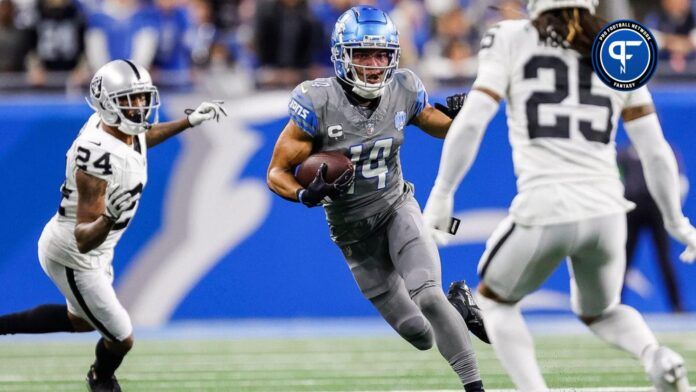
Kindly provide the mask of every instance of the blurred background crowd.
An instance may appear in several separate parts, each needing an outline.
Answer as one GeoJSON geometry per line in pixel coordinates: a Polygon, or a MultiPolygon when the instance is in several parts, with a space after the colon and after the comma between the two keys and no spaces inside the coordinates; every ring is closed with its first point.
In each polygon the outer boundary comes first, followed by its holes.
{"type": "MultiPolygon", "coordinates": [[[[355,4],[374,4],[388,11],[400,31],[402,51],[401,66],[413,69],[431,86],[463,85],[476,75],[476,55],[482,35],[489,26],[499,20],[525,17],[524,0],[143,0],[0,0],[0,91],[17,93],[23,91],[54,91],[81,92],[94,71],[113,58],[129,58],[151,69],[156,84],[163,89],[213,91],[221,96],[233,96],[257,89],[288,88],[305,79],[333,75],[329,44],[330,35],[337,16],[355,4]]],[[[655,34],[661,49],[661,62],[657,80],[693,78],[696,74],[696,0],[604,0],[600,12],[606,19],[631,18],[645,22],[655,34]]]]}

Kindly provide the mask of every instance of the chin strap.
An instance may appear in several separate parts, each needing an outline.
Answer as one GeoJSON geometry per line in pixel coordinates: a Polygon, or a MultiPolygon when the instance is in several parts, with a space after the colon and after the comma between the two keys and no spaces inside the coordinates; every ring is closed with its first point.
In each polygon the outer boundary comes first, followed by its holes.
{"type": "Polygon", "coordinates": [[[384,90],[385,86],[383,86],[377,89],[372,90],[368,90],[364,89],[357,85],[353,85],[352,92],[361,97],[367,99],[374,99],[381,96],[384,90]]]}

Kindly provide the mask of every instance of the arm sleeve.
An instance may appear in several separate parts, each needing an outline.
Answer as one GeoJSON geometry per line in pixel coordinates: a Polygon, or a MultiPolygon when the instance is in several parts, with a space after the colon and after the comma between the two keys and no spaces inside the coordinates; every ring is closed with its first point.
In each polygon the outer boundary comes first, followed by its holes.
{"type": "Polygon", "coordinates": [[[664,137],[657,115],[653,113],[623,124],[626,131],[640,158],[648,190],[655,201],[662,215],[665,225],[673,225],[684,217],[681,210],[679,177],[675,155],[664,137]]]}
{"type": "Polygon", "coordinates": [[[417,117],[428,104],[428,94],[420,78],[413,73],[414,88],[415,94],[415,100],[411,112],[411,119],[417,117]]]}
{"type": "Polygon", "coordinates": [[[293,90],[290,101],[289,100],[288,111],[290,117],[301,129],[313,137],[316,136],[319,129],[318,120],[311,98],[306,94],[307,90],[300,84],[293,90]]]}
{"type": "Polygon", "coordinates": [[[463,108],[454,120],[447,134],[444,144],[438,175],[432,193],[453,194],[463,178],[468,171],[476,156],[484,133],[488,125],[498,110],[500,104],[489,95],[480,91],[473,90],[468,96],[463,108]]]}
{"type": "Polygon", "coordinates": [[[508,48],[501,30],[500,25],[496,25],[487,31],[481,43],[481,49],[478,55],[478,59],[479,63],[477,77],[472,88],[483,88],[491,90],[501,97],[505,97],[510,77],[509,74],[510,54],[508,48]]]}

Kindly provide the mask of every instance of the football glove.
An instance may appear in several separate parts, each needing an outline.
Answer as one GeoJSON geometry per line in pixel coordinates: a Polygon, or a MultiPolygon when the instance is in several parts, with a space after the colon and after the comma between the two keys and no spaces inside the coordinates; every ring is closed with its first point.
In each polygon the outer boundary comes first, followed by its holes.
{"type": "Polygon", "coordinates": [[[197,126],[206,121],[214,119],[219,122],[220,114],[227,116],[227,114],[221,105],[224,104],[224,101],[216,100],[215,101],[205,102],[201,103],[196,110],[188,109],[184,112],[188,115],[188,120],[192,127],[197,126]]]}
{"type": "Polygon", "coordinates": [[[436,191],[432,191],[426,203],[423,214],[425,222],[430,231],[431,236],[437,245],[444,245],[448,244],[452,237],[451,232],[453,208],[453,195],[440,193],[436,191]]]}
{"type": "Polygon", "coordinates": [[[132,194],[130,190],[121,191],[118,185],[109,195],[107,199],[105,215],[108,219],[115,222],[119,219],[123,212],[129,210],[134,203],[140,198],[141,193],[132,194]]]}
{"type": "Polygon", "coordinates": [[[328,167],[326,163],[322,163],[311,183],[305,188],[297,191],[297,200],[308,207],[314,207],[322,203],[330,203],[348,190],[354,182],[354,173],[353,169],[348,169],[343,173],[332,183],[327,183],[324,178],[326,175],[328,167]]]}
{"type": "Polygon", "coordinates": [[[454,119],[462,108],[468,94],[464,93],[462,94],[457,94],[450,96],[446,97],[446,101],[447,107],[439,103],[435,103],[435,108],[439,110],[449,117],[449,118],[454,119]]]}
{"type": "Polygon", "coordinates": [[[683,218],[673,223],[666,223],[665,228],[672,237],[687,247],[680,255],[680,260],[687,263],[693,263],[696,258],[696,230],[687,217],[681,217],[683,218]]]}

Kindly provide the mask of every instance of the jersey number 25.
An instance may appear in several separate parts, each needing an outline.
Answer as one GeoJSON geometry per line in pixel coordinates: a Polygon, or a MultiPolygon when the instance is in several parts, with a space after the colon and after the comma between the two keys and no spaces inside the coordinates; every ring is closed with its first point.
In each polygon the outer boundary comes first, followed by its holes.
{"type": "MultiPolygon", "coordinates": [[[[541,68],[554,71],[555,85],[554,92],[534,92],[526,102],[526,111],[530,139],[539,138],[570,138],[570,116],[564,115],[556,115],[556,125],[541,125],[539,119],[539,105],[560,104],[570,96],[571,88],[569,81],[569,67],[562,59],[552,56],[533,56],[524,67],[524,79],[538,79],[541,68]]],[[[591,66],[582,61],[578,61],[578,95],[580,104],[603,107],[608,110],[607,122],[604,129],[598,130],[593,129],[591,120],[579,120],[578,129],[586,140],[607,144],[610,140],[613,128],[613,107],[610,98],[606,96],[593,95],[591,90],[593,70],[591,66]]]]}

